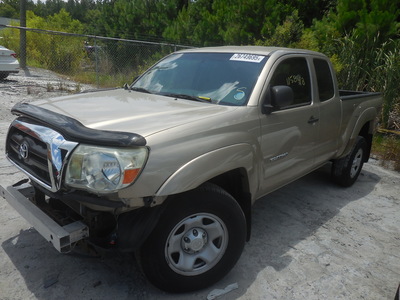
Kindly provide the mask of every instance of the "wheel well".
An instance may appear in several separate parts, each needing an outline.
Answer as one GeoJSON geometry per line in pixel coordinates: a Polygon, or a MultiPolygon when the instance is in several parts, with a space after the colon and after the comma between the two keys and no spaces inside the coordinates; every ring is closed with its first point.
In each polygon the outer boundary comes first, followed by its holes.
{"type": "Polygon", "coordinates": [[[250,238],[251,230],[251,196],[248,181],[247,173],[244,169],[235,169],[215,177],[208,181],[219,186],[231,195],[239,204],[243,211],[246,218],[247,230],[247,242],[250,238]]]}
{"type": "Polygon", "coordinates": [[[365,156],[364,157],[364,162],[368,162],[370,156],[372,145],[372,140],[373,138],[371,122],[369,122],[365,124],[364,125],[360,131],[359,136],[360,136],[364,137],[367,143],[367,151],[365,156]]]}

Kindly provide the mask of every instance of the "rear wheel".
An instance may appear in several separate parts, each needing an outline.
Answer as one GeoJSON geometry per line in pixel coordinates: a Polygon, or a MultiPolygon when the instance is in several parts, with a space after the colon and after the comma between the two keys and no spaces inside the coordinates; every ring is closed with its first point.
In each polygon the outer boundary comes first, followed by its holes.
{"type": "Polygon", "coordinates": [[[183,194],[170,200],[155,229],[144,244],[139,255],[142,268],[146,276],[154,285],[163,290],[171,292],[188,292],[206,287],[218,281],[231,270],[241,255],[244,246],[246,235],[246,220],[240,207],[233,197],[217,186],[206,184],[197,189],[183,194]]]}
{"type": "Polygon", "coordinates": [[[365,138],[359,136],[351,152],[346,156],[333,162],[332,171],[332,175],[335,182],[343,186],[348,187],[354,184],[358,177],[360,173],[363,166],[365,160],[365,156],[367,152],[367,144],[365,138]]]}
{"type": "Polygon", "coordinates": [[[7,72],[0,72],[0,80],[2,80],[8,77],[9,75],[9,73],[7,72]]]}

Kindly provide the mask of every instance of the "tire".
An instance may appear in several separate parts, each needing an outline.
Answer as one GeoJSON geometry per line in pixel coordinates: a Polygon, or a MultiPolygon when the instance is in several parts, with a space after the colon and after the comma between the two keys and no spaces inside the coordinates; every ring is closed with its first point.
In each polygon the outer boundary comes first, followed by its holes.
{"type": "Polygon", "coordinates": [[[188,292],[204,288],[218,281],[228,273],[236,263],[242,253],[246,237],[246,222],[245,217],[239,205],[232,196],[217,186],[210,184],[205,184],[197,189],[169,199],[165,210],[154,230],[141,248],[139,255],[140,264],[144,273],[150,282],[160,289],[169,292],[188,292]]]}
{"type": "Polygon", "coordinates": [[[5,72],[0,72],[0,80],[3,80],[9,76],[9,73],[5,72]]]}
{"type": "Polygon", "coordinates": [[[334,181],[341,186],[348,187],[354,184],[358,177],[362,169],[367,151],[367,144],[365,138],[358,136],[355,144],[351,152],[346,156],[340,159],[334,161],[332,167],[332,176],[334,181]]]}

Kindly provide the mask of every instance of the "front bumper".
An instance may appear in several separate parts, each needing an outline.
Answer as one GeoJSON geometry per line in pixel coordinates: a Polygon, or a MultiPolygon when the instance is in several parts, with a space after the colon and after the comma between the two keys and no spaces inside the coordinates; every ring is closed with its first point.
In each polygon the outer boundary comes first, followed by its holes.
{"type": "Polygon", "coordinates": [[[74,243],[85,238],[89,237],[89,228],[82,221],[75,221],[63,226],[60,225],[56,222],[30,200],[34,198],[35,194],[35,190],[33,186],[28,183],[18,183],[15,185],[5,188],[0,185],[0,195],[24,218],[49,242],[61,253],[65,253],[70,251],[74,243]]]}

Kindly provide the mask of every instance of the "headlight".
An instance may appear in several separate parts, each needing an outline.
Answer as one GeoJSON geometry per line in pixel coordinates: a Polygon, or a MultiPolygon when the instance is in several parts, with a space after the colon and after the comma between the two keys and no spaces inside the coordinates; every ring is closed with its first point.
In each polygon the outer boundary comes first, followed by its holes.
{"type": "Polygon", "coordinates": [[[116,191],[133,183],[140,173],[147,159],[148,153],[148,149],[144,147],[130,149],[122,148],[112,148],[84,145],[79,145],[72,154],[69,160],[66,173],[65,181],[68,186],[77,188],[81,188],[99,193],[104,193],[116,191]]]}

